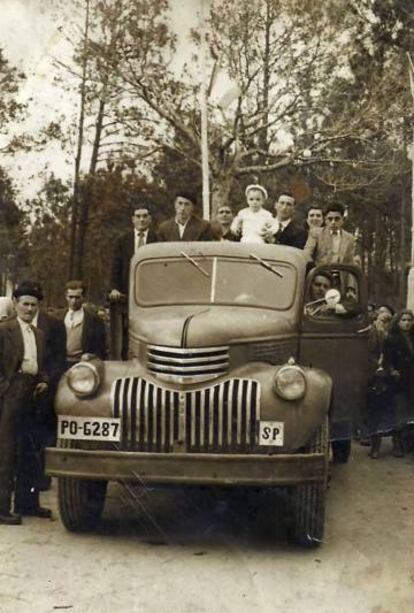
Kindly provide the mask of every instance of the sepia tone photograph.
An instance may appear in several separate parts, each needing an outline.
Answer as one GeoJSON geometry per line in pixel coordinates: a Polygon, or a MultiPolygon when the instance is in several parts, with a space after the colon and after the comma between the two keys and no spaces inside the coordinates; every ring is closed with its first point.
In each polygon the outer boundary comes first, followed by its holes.
{"type": "Polygon", "coordinates": [[[414,572],[414,5],[408,0],[14,0],[0,1],[0,613],[107,612],[164,613],[412,613],[414,572]]]}

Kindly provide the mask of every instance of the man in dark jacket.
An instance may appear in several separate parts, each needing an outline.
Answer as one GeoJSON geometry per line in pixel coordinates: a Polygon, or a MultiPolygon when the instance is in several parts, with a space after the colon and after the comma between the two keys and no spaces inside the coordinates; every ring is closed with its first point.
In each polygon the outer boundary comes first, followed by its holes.
{"type": "Polygon", "coordinates": [[[304,228],[293,220],[295,209],[295,198],[290,192],[282,192],[279,197],[274,206],[276,213],[276,217],[274,222],[270,231],[266,232],[265,238],[267,242],[282,245],[290,246],[302,249],[306,243],[307,233],[304,228]]]}
{"type": "Polygon", "coordinates": [[[38,305],[41,294],[37,285],[27,282],[24,286],[14,290],[14,304],[17,317],[0,323],[0,505],[0,524],[17,525],[21,523],[21,515],[30,515],[45,518],[52,516],[50,510],[39,506],[39,493],[35,485],[37,465],[33,437],[33,429],[35,420],[34,399],[46,393],[48,388],[48,378],[44,369],[45,351],[44,334],[31,324],[38,309],[38,305]],[[14,501],[14,513],[11,512],[11,496],[14,489],[15,494],[14,501]]]}
{"type": "MultiPolygon", "coordinates": [[[[66,351],[66,330],[64,322],[39,309],[33,319],[32,324],[44,333],[45,347],[45,353],[44,368],[49,380],[49,390],[47,395],[36,401],[39,416],[36,425],[36,445],[38,460],[40,468],[38,487],[41,491],[49,488],[51,479],[44,474],[44,449],[48,446],[56,445],[56,417],[54,409],[54,400],[58,383],[61,377],[67,368],[66,351]]],[[[39,294],[43,299],[43,294],[41,286],[37,285],[39,294]]],[[[19,285],[20,292],[24,290],[25,282],[19,285]]]]}
{"type": "Polygon", "coordinates": [[[159,232],[159,241],[208,241],[215,240],[208,222],[197,217],[193,214],[195,202],[195,197],[187,192],[181,191],[176,194],[174,205],[176,213],[175,217],[164,222],[160,225],[159,232]]]}
{"type": "Polygon", "coordinates": [[[158,241],[158,237],[154,230],[150,229],[151,221],[151,217],[149,209],[146,205],[141,205],[134,210],[132,217],[133,228],[119,237],[115,244],[112,263],[111,282],[111,290],[109,296],[111,300],[118,300],[122,294],[128,295],[129,272],[130,262],[133,256],[141,246],[158,241]]]}
{"type": "Polygon", "coordinates": [[[106,359],[106,348],[105,327],[101,318],[83,306],[85,299],[85,287],[82,281],[76,280],[72,280],[66,283],[66,300],[69,308],[63,314],[63,318],[66,330],[67,340],[66,344],[67,352],[67,361],[69,366],[74,364],[80,360],[83,354],[88,353],[94,354],[101,359],[106,359]]]}

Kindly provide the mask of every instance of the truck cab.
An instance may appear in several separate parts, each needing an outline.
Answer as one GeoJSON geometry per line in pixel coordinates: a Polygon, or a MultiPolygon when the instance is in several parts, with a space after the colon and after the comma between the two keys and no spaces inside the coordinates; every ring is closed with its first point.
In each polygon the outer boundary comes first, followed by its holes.
{"type": "Polygon", "coordinates": [[[47,472],[58,478],[59,508],[63,524],[72,532],[92,529],[101,516],[108,481],[134,482],[156,484],[287,487],[291,490],[291,522],[293,539],[304,545],[317,545],[323,540],[325,500],[329,457],[329,427],[343,429],[342,435],[349,438],[355,413],[364,396],[363,373],[351,356],[363,361],[366,350],[366,299],[361,272],[353,266],[320,267],[309,272],[309,262],[301,250],[284,246],[243,244],[226,242],[152,244],[141,248],[131,261],[128,304],[129,320],[128,359],[103,361],[87,355],[64,375],[59,386],[55,404],[58,417],[58,446],[47,450],[47,472]],[[316,273],[330,275],[330,306],[326,297],[313,295],[316,273]],[[353,286],[357,299],[346,300],[342,293],[353,286]]]}

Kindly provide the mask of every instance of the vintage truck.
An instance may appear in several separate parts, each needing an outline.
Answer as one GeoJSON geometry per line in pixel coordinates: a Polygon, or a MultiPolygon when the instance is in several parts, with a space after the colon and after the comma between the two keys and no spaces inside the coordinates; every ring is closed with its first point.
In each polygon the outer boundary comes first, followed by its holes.
{"type": "Polygon", "coordinates": [[[285,487],[291,493],[290,524],[293,540],[304,545],[316,545],[323,541],[325,501],[329,460],[329,423],[348,440],[352,432],[353,414],[364,401],[367,327],[365,290],[361,270],[350,265],[313,268],[301,250],[288,247],[220,242],[153,244],[141,248],[130,263],[128,360],[101,361],[90,355],[71,368],[60,381],[55,404],[58,417],[58,446],[47,450],[47,473],[58,478],[58,497],[61,520],[69,531],[91,530],[102,515],[108,481],[128,483],[263,487],[285,487]],[[325,273],[337,303],[347,287],[352,286],[355,309],[343,309],[340,313],[313,305],[325,306],[325,297],[312,293],[316,278],[325,273]]]}

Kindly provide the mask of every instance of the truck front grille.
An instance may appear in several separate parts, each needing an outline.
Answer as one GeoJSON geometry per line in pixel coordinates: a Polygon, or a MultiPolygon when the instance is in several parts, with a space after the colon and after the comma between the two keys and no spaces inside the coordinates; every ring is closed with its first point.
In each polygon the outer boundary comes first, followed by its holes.
{"type": "Polygon", "coordinates": [[[228,346],[224,346],[204,348],[177,348],[162,346],[149,345],[147,348],[147,367],[149,371],[159,378],[172,381],[187,381],[195,382],[215,378],[223,375],[228,371],[229,361],[229,350],[228,346]]]}
{"type": "Polygon", "coordinates": [[[260,416],[260,386],[256,381],[245,379],[231,379],[206,389],[180,392],[159,387],[141,378],[135,377],[117,379],[113,385],[113,416],[122,418],[122,435],[121,448],[129,451],[163,452],[180,451],[190,453],[236,453],[253,451],[256,443],[256,423],[260,416]]]}

